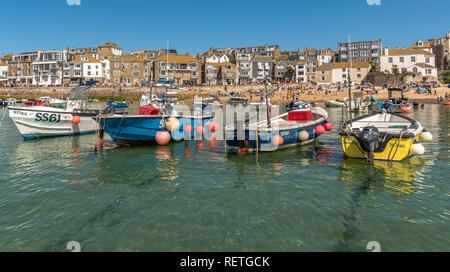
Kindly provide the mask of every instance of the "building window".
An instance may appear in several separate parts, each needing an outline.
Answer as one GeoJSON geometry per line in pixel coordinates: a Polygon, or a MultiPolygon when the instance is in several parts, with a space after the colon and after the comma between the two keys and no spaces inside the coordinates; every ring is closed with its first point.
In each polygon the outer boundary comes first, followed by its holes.
{"type": "Polygon", "coordinates": [[[399,59],[402,64],[404,61],[404,57],[400,57],[399,59]]]}
{"type": "Polygon", "coordinates": [[[391,57],[389,57],[388,61],[390,62],[388,63],[393,63],[393,58],[391,57]]]}
{"type": "Polygon", "coordinates": [[[411,62],[414,63],[416,62],[416,57],[414,56],[411,57],[411,62]]]}
{"type": "Polygon", "coordinates": [[[430,58],[428,57],[429,58],[425,58],[425,62],[428,63],[430,63],[430,58]]]}

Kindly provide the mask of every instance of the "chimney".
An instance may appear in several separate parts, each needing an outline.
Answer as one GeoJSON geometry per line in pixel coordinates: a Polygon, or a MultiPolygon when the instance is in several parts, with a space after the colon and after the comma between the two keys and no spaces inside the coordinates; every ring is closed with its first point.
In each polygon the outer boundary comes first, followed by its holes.
{"type": "Polygon", "coordinates": [[[389,50],[387,46],[384,48],[384,55],[387,56],[389,55],[389,50]]]}

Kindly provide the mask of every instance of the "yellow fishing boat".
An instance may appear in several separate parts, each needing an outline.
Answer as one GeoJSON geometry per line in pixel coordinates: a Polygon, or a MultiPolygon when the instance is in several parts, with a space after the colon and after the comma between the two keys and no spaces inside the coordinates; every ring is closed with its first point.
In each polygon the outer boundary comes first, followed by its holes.
{"type": "Polygon", "coordinates": [[[389,112],[383,109],[381,112],[374,113],[366,115],[344,122],[339,134],[341,135],[343,149],[346,156],[356,158],[368,159],[370,161],[377,160],[400,161],[412,155],[422,155],[425,151],[423,146],[419,141],[432,141],[432,137],[431,133],[425,130],[419,122],[404,116],[395,113],[389,112]]]}

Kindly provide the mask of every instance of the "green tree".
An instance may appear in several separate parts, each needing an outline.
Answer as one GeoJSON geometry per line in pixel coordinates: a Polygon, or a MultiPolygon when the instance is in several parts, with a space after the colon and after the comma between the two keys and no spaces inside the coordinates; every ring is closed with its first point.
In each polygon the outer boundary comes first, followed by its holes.
{"type": "Polygon", "coordinates": [[[398,75],[399,74],[399,70],[397,66],[398,65],[393,65],[392,71],[394,75],[398,75]]]}
{"type": "Polygon", "coordinates": [[[450,84],[450,71],[444,71],[446,72],[442,72],[440,76],[441,81],[445,84],[450,84]]]}
{"type": "Polygon", "coordinates": [[[290,66],[287,67],[287,72],[289,79],[289,80],[293,80],[293,79],[295,75],[295,69],[290,66]]]}
{"type": "Polygon", "coordinates": [[[370,65],[371,67],[370,72],[375,72],[380,70],[378,62],[374,61],[370,61],[370,65]]]}

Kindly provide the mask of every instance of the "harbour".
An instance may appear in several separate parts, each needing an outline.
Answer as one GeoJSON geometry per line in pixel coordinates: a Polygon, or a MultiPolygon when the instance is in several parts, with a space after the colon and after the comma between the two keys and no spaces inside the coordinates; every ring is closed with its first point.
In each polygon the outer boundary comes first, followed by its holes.
{"type": "Polygon", "coordinates": [[[329,121],[335,125],[332,131],[325,133],[313,144],[268,153],[239,155],[227,153],[223,141],[211,140],[173,142],[164,146],[153,144],[141,146],[120,147],[107,137],[102,150],[95,150],[96,134],[42,139],[35,141],[24,141],[9,118],[5,119],[0,130],[1,146],[2,189],[0,199],[3,220],[0,224],[0,242],[3,251],[63,251],[69,241],[78,241],[86,251],[364,251],[368,241],[379,241],[385,251],[448,251],[448,212],[446,184],[448,179],[449,119],[448,106],[427,104],[423,109],[412,110],[408,116],[426,125],[435,138],[432,142],[424,143],[426,151],[424,155],[410,157],[400,162],[376,161],[371,164],[363,160],[344,157],[338,131],[342,117],[340,108],[326,108],[329,121]]]}
{"type": "MultiPolygon", "coordinates": [[[[450,10],[450,1],[388,1],[380,0],[272,2],[268,1],[186,2],[75,0],[34,1],[2,1],[0,57],[0,253],[46,253],[53,261],[78,256],[69,266],[85,266],[78,257],[95,254],[95,265],[117,268],[122,256],[142,260],[147,268],[166,271],[289,271],[293,268],[328,265],[332,269],[358,261],[387,269],[379,253],[437,253],[450,251],[450,154],[450,31],[445,10],[450,10]]],[[[43,254],[27,254],[23,263],[34,265],[44,263],[43,254]]],[[[396,263],[415,265],[407,254],[397,254],[396,263]]]]}

